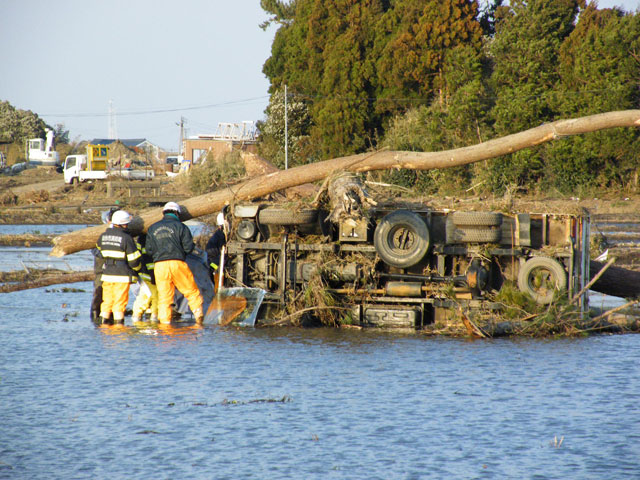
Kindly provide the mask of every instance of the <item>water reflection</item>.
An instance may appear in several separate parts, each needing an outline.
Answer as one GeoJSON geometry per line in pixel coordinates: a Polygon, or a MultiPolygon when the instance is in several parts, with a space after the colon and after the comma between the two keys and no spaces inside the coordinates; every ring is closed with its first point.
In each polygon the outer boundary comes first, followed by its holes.
{"type": "Polygon", "coordinates": [[[193,324],[174,324],[168,325],[156,323],[141,322],[137,322],[133,325],[121,324],[96,324],[97,330],[102,334],[111,337],[115,337],[119,340],[128,341],[137,336],[157,336],[162,338],[162,340],[170,340],[173,338],[179,338],[182,340],[196,339],[198,334],[201,334],[204,327],[193,324]]]}

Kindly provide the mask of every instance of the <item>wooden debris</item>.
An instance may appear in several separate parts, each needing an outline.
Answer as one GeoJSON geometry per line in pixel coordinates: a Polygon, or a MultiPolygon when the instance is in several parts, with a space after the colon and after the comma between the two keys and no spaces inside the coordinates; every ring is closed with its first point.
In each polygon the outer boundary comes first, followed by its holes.
{"type": "Polygon", "coordinates": [[[34,270],[30,270],[26,272],[5,272],[0,277],[0,281],[4,282],[0,287],[0,293],[5,293],[18,291],[35,288],[39,288],[57,284],[84,282],[91,281],[96,277],[94,271],[71,272],[67,272],[56,270],[48,270],[42,271],[34,270]]]}

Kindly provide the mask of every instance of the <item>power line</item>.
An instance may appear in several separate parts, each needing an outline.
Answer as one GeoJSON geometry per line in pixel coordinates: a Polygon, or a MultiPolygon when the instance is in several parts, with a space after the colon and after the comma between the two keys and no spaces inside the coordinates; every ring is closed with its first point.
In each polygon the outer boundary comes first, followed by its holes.
{"type": "MultiPolygon", "coordinates": [[[[256,97],[212,104],[197,105],[193,106],[169,108],[143,110],[121,111],[118,112],[118,116],[127,116],[144,115],[176,112],[194,110],[199,110],[229,106],[248,105],[254,104],[269,98],[268,94],[267,96],[256,97]]],[[[49,113],[39,114],[39,116],[74,118],[99,117],[109,116],[109,112],[105,113],[49,113]]]]}

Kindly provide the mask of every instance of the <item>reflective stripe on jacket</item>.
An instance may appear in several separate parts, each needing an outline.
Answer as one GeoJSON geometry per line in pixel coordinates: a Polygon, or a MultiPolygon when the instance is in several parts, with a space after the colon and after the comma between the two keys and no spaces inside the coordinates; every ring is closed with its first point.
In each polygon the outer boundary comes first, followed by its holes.
{"type": "Polygon", "coordinates": [[[214,233],[207,243],[206,247],[205,247],[208,259],[209,265],[214,271],[217,270],[220,263],[221,249],[226,243],[226,236],[222,228],[218,228],[214,233]]]}
{"type": "Polygon", "coordinates": [[[141,253],[141,259],[142,267],[139,273],[139,277],[152,284],[155,284],[154,265],[153,259],[146,249],[146,242],[147,238],[146,234],[140,234],[136,239],[136,245],[138,249],[141,253]]]}
{"type": "Polygon", "coordinates": [[[96,246],[100,255],[104,261],[101,278],[102,282],[123,283],[131,283],[135,281],[136,277],[136,271],[140,270],[141,266],[141,253],[136,247],[135,243],[129,233],[125,229],[114,227],[110,227],[100,236],[96,246]]]}

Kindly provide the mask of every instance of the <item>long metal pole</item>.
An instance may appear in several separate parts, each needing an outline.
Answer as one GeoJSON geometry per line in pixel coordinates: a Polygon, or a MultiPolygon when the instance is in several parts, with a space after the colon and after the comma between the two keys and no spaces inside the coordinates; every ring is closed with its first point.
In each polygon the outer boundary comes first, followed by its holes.
{"type": "Polygon", "coordinates": [[[284,88],[284,98],[285,120],[285,170],[289,169],[288,168],[288,113],[287,90],[287,86],[285,83],[284,88]]]}

